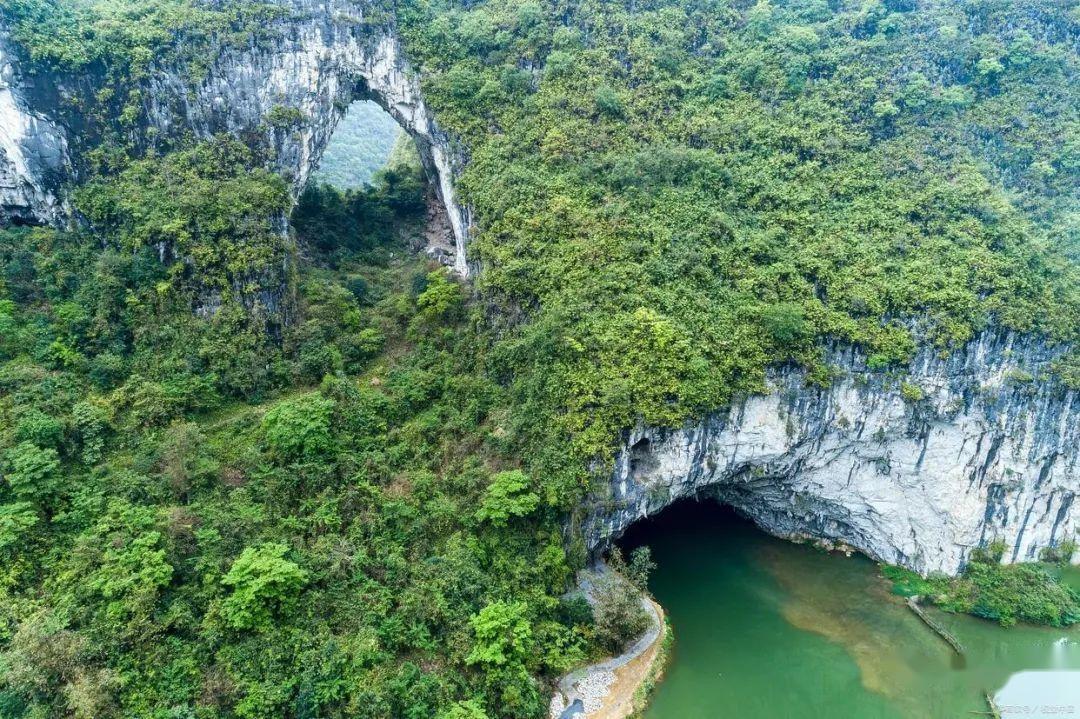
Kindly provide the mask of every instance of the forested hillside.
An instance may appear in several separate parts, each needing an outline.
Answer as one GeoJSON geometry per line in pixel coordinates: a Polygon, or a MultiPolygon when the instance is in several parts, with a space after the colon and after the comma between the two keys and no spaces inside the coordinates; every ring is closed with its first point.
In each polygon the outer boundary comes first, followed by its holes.
{"type": "MultiPolygon", "coordinates": [[[[80,219],[69,228],[11,227],[0,236],[0,717],[325,717],[505,719],[544,716],[550,680],[616,642],[580,603],[561,598],[585,557],[578,524],[592,479],[605,475],[619,432],[639,422],[670,426],[763,388],[767,367],[792,361],[810,368],[810,382],[829,382],[819,343],[830,337],[866,347],[874,368],[899,374],[918,341],[947,352],[991,323],[1072,343],[1080,331],[1080,109],[1077,95],[1080,6],[1069,0],[796,0],[757,3],[722,0],[383,2],[371,22],[396,23],[429,103],[469,156],[458,187],[476,216],[471,256],[482,270],[467,285],[407,250],[425,217],[424,180],[417,167],[390,168],[367,189],[308,191],[297,208],[259,150],[230,135],[141,156],[139,83],[161,58],[188,64],[193,83],[212,49],[256,41],[284,11],[271,3],[180,0],[0,0],[14,37],[41,73],[100,68],[99,103],[130,108],[120,117],[84,107],[95,163],[72,196],[80,219]],[[245,279],[288,268],[280,295],[254,304],[244,292],[245,279]],[[273,219],[292,210],[289,238],[273,219]]],[[[1080,361],[1066,360],[1040,381],[1080,387],[1080,361]]]]}

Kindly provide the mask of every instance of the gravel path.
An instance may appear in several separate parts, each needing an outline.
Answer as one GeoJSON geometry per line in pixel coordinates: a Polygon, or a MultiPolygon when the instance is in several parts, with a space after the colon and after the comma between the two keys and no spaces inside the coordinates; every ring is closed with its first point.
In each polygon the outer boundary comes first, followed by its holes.
{"type": "MultiPolygon", "coordinates": [[[[614,671],[640,656],[654,644],[660,635],[663,622],[652,603],[643,595],[640,600],[650,617],[650,625],[646,632],[623,653],[599,663],[576,670],[560,679],[557,691],[551,702],[549,714],[551,719],[584,719],[601,709],[615,679],[614,671]]],[[[592,588],[595,576],[609,570],[602,564],[597,573],[584,573],[579,584],[589,601],[593,602],[592,588]]]]}

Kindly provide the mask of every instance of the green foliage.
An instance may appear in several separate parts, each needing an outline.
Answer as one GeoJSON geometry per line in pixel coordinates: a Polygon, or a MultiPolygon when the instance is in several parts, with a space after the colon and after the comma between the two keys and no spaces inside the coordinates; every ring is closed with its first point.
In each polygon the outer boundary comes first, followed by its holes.
{"type": "Polygon", "coordinates": [[[154,247],[160,256],[174,258],[171,276],[177,284],[194,276],[201,288],[217,290],[226,300],[245,282],[283,264],[286,250],[281,235],[272,227],[273,218],[288,209],[288,192],[282,179],[264,170],[252,169],[256,159],[248,148],[234,139],[222,137],[188,150],[174,153],[161,159],[151,158],[134,162],[116,176],[94,180],[80,188],[75,197],[77,206],[98,229],[106,232],[127,252],[154,247]]]}
{"type": "Polygon", "coordinates": [[[106,602],[104,609],[106,616],[114,619],[124,617],[130,614],[147,612],[157,597],[157,591],[169,584],[174,570],[167,560],[161,534],[155,531],[148,531],[120,541],[115,540],[105,550],[101,558],[101,565],[87,579],[86,588],[102,597],[106,602]]]}
{"type": "Polygon", "coordinates": [[[527,516],[535,511],[539,504],[539,497],[530,490],[531,484],[529,477],[519,469],[501,472],[493,476],[477,514],[478,519],[491,522],[494,526],[504,526],[510,518],[527,516]]]}
{"type": "MultiPolygon", "coordinates": [[[[400,144],[404,153],[412,143],[395,120],[373,101],[358,101],[350,105],[345,115],[339,122],[323,154],[318,168],[312,175],[312,184],[328,184],[342,191],[361,188],[370,183],[385,165],[401,164],[390,159],[400,144]]],[[[412,147],[413,155],[417,151],[412,147]]]]}
{"type": "Polygon", "coordinates": [[[918,384],[906,382],[902,382],[900,388],[901,395],[906,402],[915,403],[922,401],[925,397],[925,392],[918,384]]]}
{"type": "Polygon", "coordinates": [[[295,563],[285,558],[290,548],[283,544],[273,543],[246,548],[235,561],[229,571],[221,580],[222,584],[232,589],[232,593],[226,598],[221,608],[221,615],[229,625],[236,629],[267,629],[274,617],[286,615],[294,608],[300,592],[308,580],[308,574],[295,563]]]}
{"type": "Polygon", "coordinates": [[[970,601],[970,607],[965,609],[975,615],[999,621],[1003,625],[1008,626],[1019,621],[1056,626],[1072,625],[1080,621],[1080,595],[1054,578],[1046,569],[1034,564],[1003,565],[977,562],[971,562],[964,574],[967,596],[956,601],[970,601]]]}
{"type": "Polygon", "coordinates": [[[300,397],[281,401],[267,412],[262,423],[267,442],[274,451],[285,459],[297,459],[303,457],[315,457],[328,452],[331,448],[330,420],[334,407],[334,401],[316,394],[308,394],[300,397]]]}
{"type": "Polygon", "coordinates": [[[273,128],[281,130],[287,130],[303,124],[305,120],[303,112],[297,108],[279,105],[275,105],[266,115],[266,122],[273,128]]]}
{"type": "Polygon", "coordinates": [[[40,448],[27,440],[6,451],[7,470],[4,477],[12,495],[18,500],[40,506],[48,504],[58,490],[61,478],[61,470],[59,458],[55,449],[49,448],[40,448]]]}
{"type": "MultiPolygon", "coordinates": [[[[763,386],[767,366],[791,360],[811,369],[810,381],[827,381],[818,346],[824,337],[861,344],[872,368],[899,372],[919,341],[948,350],[990,324],[1075,342],[1078,328],[1076,194],[1080,147],[1070,102],[1077,63],[1068,9],[1051,3],[903,3],[584,3],[568,9],[535,2],[401,3],[369,7],[358,23],[394,21],[429,104],[467,161],[456,189],[474,212],[470,265],[481,268],[469,290],[407,251],[421,245],[426,186],[415,160],[383,173],[361,191],[310,187],[291,216],[300,253],[277,224],[290,205],[286,184],[263,170],[273,158],[263,140],[143,138],[141,83],[152,61],[187,70],[193,83],[221,48],[262,42],[280,29],[281,8],[240,3],[0,0],[4,19],[43,71],[69,72],[81,79],[64,118],[92,152],[75,201],[93,227],[0,229],[0,555],[0,712],[7,716],[426,717],[543,717],[545,682],[603,646],[615,651],[643,625],[637,590],[626,580],[605,587],[597,610],[561,596],[584,555],[578,535],[562,542],[620,432],[640,422],[673,426],[763,386]]],[[[1036,571],[975,562],[960,582],[905,577],[905,586],[957,609],[1006,620],[1072,621],[1076,603],[1036,571]]],[[[267,118],[267,137],[291,131],[299,116],[285,109],[267,118]]],[[[650,562],[642,553],[626,571],[642,586],[650,562]]],[[[1074,373],[1066,356],[1057,373],[1068,385],[1074,373]]]]}
{"type": "Polygon", "coordinates": [[[641,591],[647,591],[648,580],[649,576],[657,565],[651,560],[651,549],[647,546],[636,547],[631,553],[629,564],[627,568],[627,576],[641,591]]]}
{"type": "Polygon", "coordinates": [[[209,39],[215,35],[233,29],[256,29],[269,18],[280,14],[281,10],[268,3],[244,2],[221,8],[211,8],[191,0],[149,0],[135,4],[105,0],[75,0],[68,2],[53,0],[2,0],[0,11],[14,19],[14,36],[27,47],[33,57],[69,71],[97,62],[119,64],[130,72],[144,70],[157,53],[170,48],[172,39],[182,32],[196,46],[187,49],[193,54],[206,51],[209,39]]]}
{"type": "Polygon", "coordinates": [[[611,571],[596,581],[594,614],[596,636],[602,647],[612,654],[620,653],[631,641],[638,639],[648,627],[651,620],[649,614],[643,606],[641,592],[627,579],[611,571]]]}
{"type": "Polygon", "coordinates": [[[471,619],[475,640],[473,646],[465,661],[470,664],[484,664],[501,666],[511,663],[522,663],[532,648],[532,632],[527,616],[527,605],[521,602],[496,602],[487,605],[471,619]]]}
{"type": "Polygon", "coordinates": [[[392,240],[397,228],[402,224],[417,220],[425,210],[424,191],[425,186],[420,168],[387,169],[375,175],[372,184],[358,189],[341,190],[328,184],[311,183],[305,190],[292,215],[292,221],[303,241],[323,252],[334,258],[344,251],[366,251],[392,240]]]}
{"type": "Polygon", "coordinates": [[[488,719],[487,715],[480,704],[474,700],[467,700],[469,701],[458,702],[444,712],[439,714],[438,719],[488,719]]]}
{"type": "Polygon", "coordinates": [[[882,6],[841,5],[688,3],[668,0],[643,7],[609,2],[565,12],[538,9],[527,32],[518,25],[517,4],[492,0],[458,10],[406,5],[398,12],[407,45],[421,67],[426,97],[444,125],[461,136],[471,155],[458,186],[473,209],[477,231],[470,250],[484,270],[477,284],[485,298],[515,318],[497,332],[494,351],[513,385],[519,425],[536,428],[522,443],[555,493],[572,497],[584,479],[565,470],[582,457],[605,456],[616,433],[637,421],[670,425],[762,387],[765,366],[790,359],[816,369],[818,340],[826,336],[862,344],[878,369],[905,362],[919,339],[949,349],[990,323],[1065,339],[1077,337],[1077,244],[1065,225],[1076,211],[1075,168],[1063,172],[1060,149],[1076,141],[1077,124],[1064,121],[1078,57],[1060,32],[1073,22],[1062,9],[1027,0],[977,10],[958,2],[938,3],[914,13],[882,6]],[[531,87],[508,90],[501,83],[509,68],[543,66],[531,87]],[[1017,46],[1015,63],[993,45],[1017,46]],[[915,337],[899,319],[920,318],[915,337]],[[576,460],[550,447],[555,436],[576,460]],[[999,120],[1023,116],[1024,130],[999,120]]]}
{"type": "Polygon", "coordinates": [[[1080,622],[1080,594],[1060,581],[1048,566],[1040,564],[1000,564],[1001,555],[994,546],[988,552],[973,553],[972,560],[959,577],[951,578],[940,575],[924,578],[913,572],[891,565],[881,565],[882,575],[892,583],[893,592],[902,596],[920,595],[948,611],[969,613],[999,622],[1006,627],[1019,621],[1056,626],[1066,626],[1080,622]]]}
{"type": "Polygon", "coordinates": [[[19,502],[0,505],[0,555],[15,548],[26,539],[27,533],[39,523],[39,516],[34,506],[28,502],[19,502]]]}

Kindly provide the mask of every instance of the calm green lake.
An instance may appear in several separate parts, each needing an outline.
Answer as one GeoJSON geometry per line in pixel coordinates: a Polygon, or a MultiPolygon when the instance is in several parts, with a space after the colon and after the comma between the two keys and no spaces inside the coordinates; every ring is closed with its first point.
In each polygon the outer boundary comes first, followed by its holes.
{"type": "Polygon", "coordinates": [[[624,549],[648,543],[658,564],[649,586],[668,613],[676,639],[673,658],[644,719],[775,719],[815,717],[825,719],[958,719],[986,709],[983,691],[994,692],[1007,717],[1080,717],[1080,631],[1019,626],[1005,629],[986,621],[934,611],[934,616],[958,637],[968,652],[962,662],[888,590],[874,563],[861,556],[846,557],[774,539],[717,504],[683,503],[632,529],[623,542],[624,549]]]}

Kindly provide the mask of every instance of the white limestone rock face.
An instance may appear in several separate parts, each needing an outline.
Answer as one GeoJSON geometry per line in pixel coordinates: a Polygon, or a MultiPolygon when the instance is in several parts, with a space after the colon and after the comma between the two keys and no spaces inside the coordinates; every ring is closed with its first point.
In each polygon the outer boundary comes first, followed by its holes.
{"type": "Polygon", "coordinates": [[[802,371],[774,371],[769,395],[750,397],[727,410],[673,431],[641,427],[629,434],[619,454],[607,496],[600,497],[584,529],[589,550],[598,551],[638,519],[658,511],[679,498],[706,494],[728,503],[776,536],[844,542],[878,560],[902,565],[920,572],[960,572],[973,549],[1000,539],[1007,547],[1003,562],[1037,560],[1040,550],[1077,538],[1078,524],[1074,502],[1080,491],[1080,394],[1048,378],[1048,366],[1060,352],[1032,338],[988,331],[946,359],[929,348],[918,353],[907,377],[909,400],[902,395],[900,379],[867,369],[864,355],[848,347],[831,346],[827,359],[844,374],[826,390],[805,386],[802,371]],[[912,401],[917,386],[925,398],[912,401]]]}
{"type": "Polygon", "coordinates": [[[60,198],[60,189],[69,165],[67,144],[64,132],[47,117],[32,110],[27,96],[32,88],[32,81],[23,75],[6,33],[0,27],[0,224],[47,222],[59,223],[69,211],[60,198]]]}
{"type": "MultiPolygon", "coordinates": [[[[457,203],[454,181],[466,158],[439,127],[422,99],[417,76],[409,69],[391,21],[369,19],[367,3],[354,0],[279,0],[290,12],[270,25],[260,38],[222,47],[202,77],[192,78],[184,67],[159,63],[152,67],[142,88],[143,128],[132,139],[145,150],[190,134],[199,139],[226,132],[267,153],[269,163],[289,180],[295,197],[299,195],[318,162],[348,104],[358,99],[372,99],[384,107],[415,140],[426,170],[446,208],[455,239],[454,269],[464,276],[470,272],[464,255],[471,219],[469,210],[457,203]]],[[[77,95],[85,90],[84,78],[45,76],[40,80],[50,87],[28,98],[13,92],[10,78],[25,75],[5,47],[0,29],[0,80],[0,206],[13,205],[24,220],[54,224],[64,218],[66,209],[58,198],[60,180],[79,177],[81,166],[77,132],[68,137],[64,127],[78,125],[55,98],[77,95]]]]}

